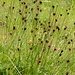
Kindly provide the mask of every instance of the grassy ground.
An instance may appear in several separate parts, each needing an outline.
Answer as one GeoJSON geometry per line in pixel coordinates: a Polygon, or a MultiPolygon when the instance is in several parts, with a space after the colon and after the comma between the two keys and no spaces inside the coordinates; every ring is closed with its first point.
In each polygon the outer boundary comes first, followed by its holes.
{"type": "Polygon", "coordinates": [[[0,0],[0,75],[75,75],[75,13],[75,4],[74,0],[0,0]]]}

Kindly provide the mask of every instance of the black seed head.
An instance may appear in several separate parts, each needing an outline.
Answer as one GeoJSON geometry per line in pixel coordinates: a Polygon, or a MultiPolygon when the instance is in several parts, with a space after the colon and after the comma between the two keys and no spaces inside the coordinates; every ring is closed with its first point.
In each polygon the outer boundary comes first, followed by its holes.
{"type": "Polygon", "coordinates": [[[75,21],[74,24],[75,26],[75,21]]]}
{"type": "Polygon", "coordinates": [[[71,48],[69,48],[69,51],[71,51],[71,48]]]}
{"type": "Polygon", "coordinates": [[[19,14],[22,15],[22,12],[19,8],[19,14]]]}
{"type": "Polygon", "coordinates": [[[31,30],[31,33],[33,33],[33,30],[31,30]]]}
{"type": "Polygon", "coordinates": [[[27,10],[25,13],[27,14],[27,10]]]}
{"type": "Polygon", "coordinates": [[[55,7],[53,4],[52,6],[53,10],[55,7]]]}
{"type": "Polygon", "coordinates": [[[2,3],[5,4],[5,2],[2,3]]]}
{"type": "Polygon", "coordinates": [[[36,3],[36,1],[32,2],[35,3],[36,3]]]}
{"type": "Polygon", "coordinates": [[[59,15],[62,16],[62,14],[59,15]]]}
{"type": "Polygon", "coordinates": [[[67,36],[65,36],[65,39],[67,39],[67,36]]]}
{"type": "Polygon", "coordinates": [[[47,28],[44,27],[43,29],[45,30],[47,28]]]}
{"type": "Polygon", "coordinates": [[[6,5],[5,4],[5,2],[3,2],[2,6],[6,5]]]}
{"type": "Polygon", "coordinates": [[[50,24],[50,21],[47,23],[50,24]]]}
{"type": "Polygon", "coordinates": [[[55,29],[53,29],[53,34],[55,31],[55,29]]]}
{"type": "Polygon", "coordinates": [[[23,5],[23,2],[22,3],[23,5]]]}
{"type": "Polygon", "coordinates": [[[27,9],[28,7],[26,4],[25,8],[27,9]]]}
{"type": "Polygon", "coordinates": [[[53,16],[57,15],[55,14],[57,13],[53,13],[53,16]]]}
{"type": "Polygon", "coordinates": [[[67,43],[70,44],[70,41],[67,43]]]}
{"type": "Polygon", "coordinates": [[[60,56],[62,56],[61,52],[59,55],[60,56]]]}
{"type": "Polygon", "coordinates": [[[15,7],[12,7],[13,10],[15,7]]]}
{"type": "Polygon", "coordinates": [[[48,48],[50,49],[51,47],[49,44],[48,48]]]}
{"type": "Polygon", "coordinates": [[[26,29],[26,27],[24,27],[24,32],[26,29]]]}
{"type": "Polygon", "coordinates": [[[12,32],[10,32],[10,35],[12,35],[12,32]]]}
{"type": "Polygon", "coordinates": [[[32,50],[32,47],[29,49],[32,50]]]}
{"type": "Polygon", "coordinates": [[[64,50],[61,50],[61,54],[63,51],[64,50]]]}
{"type": "Polygon", "coordinates": [[[20,51],[20,48],[18,46],[17,50],[20,51]]]}
{"type": "Polygon", "coordinates": [[[54,52],[55,51],[58,49],[54,48],[54,52]]]}
{"type": "Polygon", "coordinates": [[[20,1],[22,0],[18,0],[20,1]]]}
{"type": "Polygon", "coordinates": [[[10,68],[7,69],[10,70],[10,68]]]}
{"type": "Polygon", "coordinates": [[[67,15],[69,15],[69,12],[67,12],[67,15]]]}
{"type": "Polygon", "coordinates": [[[64,29],[65,31],[67,28],[67,26],[65,26],[64,29]]]}
{"type": "Polygon", "coordinates": [[[46,40],[46,43],[49,43],[49,40],[46,40]]]}
{"type": "Polygon", "coordinates": [[[66,71],[66,75],[69,75],[68,71],[67,73],[66,71]]]}
{"type": "Polygon", "coordinates": [[[5,17],[8,18],[8,16],[5,17]]]}
{"type": "Polygon", "coordinates": [[[43,41],[40,42],[43,43],[43,41]]]}
{"type": "Polygon", "coordinates": [[[21,12],[20,8],[19,11],[20,12],[21,12]]]}
{"type": "Polygon", "coordinates": [[[28,12],[29,14],[31,13],[29,12],[28,12]]]}
{"type": "Polygon", "coordinates": [[[51,28],[50,24],[48,27],[51,28]]]}
{"type": "Polygon", "coordinates": [[[73,42],[73,39],[69,40],[72,42],[73,42]]]}
{"type": "Polygon", "coordinates": [[[31,8],[31,11],[33,11],[33,8],[31,8]]]}
{"type": "Polygon", "coordinates": [[[40,23],[41,27],[43,24],[44,23],[40,23]]]}
{"type": "Polygon", "coordinates": [[[13,30],[17,29],[15,28],[17,27],[13,26],[13,30]]]}
{"type": "Polygon", "coordinates": [[[39,7],[37,7],[37,10],[39,10],[39,7]]]}
{"type": "Polygon", "coordinates": [[[26,3],[27,2],[23,2],[24,6],[26,3]]]}
{"type": "Polygon", "coordinates": [[[21,38],[19,38],[18,41],[21,41],[21,38]]]}
{"type": "Polygon", "coordinates": [[[42,1],[38,2],[41,4],[42,4],[42,1]]]}
{"type": "Polygon", "coordinates": [[[59,32],[60,28],[57,26],[56,25],[56,30],[57,28],[59,32]]]}
{"type": "Polygon", "coordinates": [[[39,65],[41,63],[41,59],[39,58],[38,57],[37,64],[39,65]]]}
{"type": "Polygon", "coordinates": [[[55,23],[56,22],[59,20],[55,19],[55,23]]]}
{"type": "Polygon", "coordinates": [[[66,13],[68,11],[66,8],[66,13]]]}
{"type": "Polygon", "coordinates": [[[59,60],[58,63],[60,62],[59,60]]]}
{"type": "Polygon", "coordinates": [[[38,0],[34,0],[33,3],[35,4],[37,1],[38,0]]]}
{"type": "Polygon", "coordinates": [[[38,14],[35,15],[38,16],[38,14]]]}
{"type": "Polygon", "coordinates": [[[41,41],[40,37],[38,40],[41,41]]]}
{"type": "Polygon", "coordinates": [[[45,30],[42,32],[45,33],[47,31],[45,30]]]}
{"type": "Polygon", "coordinates": [[[22,20],[26,19],[24,18],[26,17],[22,17],[22,20]]]}
{"type": "Polygon", "coordinates": [[[40,9],[40,12],[42,12],[42,9],[40,9]]]}
{"type": "Polygon", "coordinates": [[[66,60],[67,63],[71,62],[69,61],[71,60],[66,60]]]}
{"type": "Polygon", "coordinates": [[[34,36],[36,37],[36,33],[34,36]]]}
{"type": "Polygon", "coordinates": [[[25,18],[24,22],[28,21],[26,20],[25,18]]]}
{"type": "Polygon", "coordinates": [[[38,21],[37,20],[39,19],[35,17],[34,20],[38,21]]]}

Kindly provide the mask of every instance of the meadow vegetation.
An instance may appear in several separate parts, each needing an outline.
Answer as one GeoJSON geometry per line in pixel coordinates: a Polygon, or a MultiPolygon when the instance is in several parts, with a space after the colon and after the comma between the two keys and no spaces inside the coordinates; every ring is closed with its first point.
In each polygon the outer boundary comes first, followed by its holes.
{"type": "Polygon", "coordinates": [[[0,0],[0,75],[75,75],[75,1],[73,0],[0,0]]]}

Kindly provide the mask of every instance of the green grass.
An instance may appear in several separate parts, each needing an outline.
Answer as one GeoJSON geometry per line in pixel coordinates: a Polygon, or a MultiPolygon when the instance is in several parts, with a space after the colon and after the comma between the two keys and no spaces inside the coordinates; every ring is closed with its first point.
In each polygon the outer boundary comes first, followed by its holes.
{"type": "Polygon", "coordinates": [[[75,13],[75,1],[73,0],[37,0],[37,2],[33,0],[0,0],[0,75],[75,75],[75,13]]]}

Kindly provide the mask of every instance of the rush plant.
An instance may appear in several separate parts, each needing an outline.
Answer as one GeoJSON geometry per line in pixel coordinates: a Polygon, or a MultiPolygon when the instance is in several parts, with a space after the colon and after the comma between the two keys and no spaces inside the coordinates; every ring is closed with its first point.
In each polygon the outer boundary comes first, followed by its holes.
{"type": "Polygon", "coordinates": [[[75,1],[73,0],[0,0],[0,75],[75,75],[75,13],[75,1]]]}

